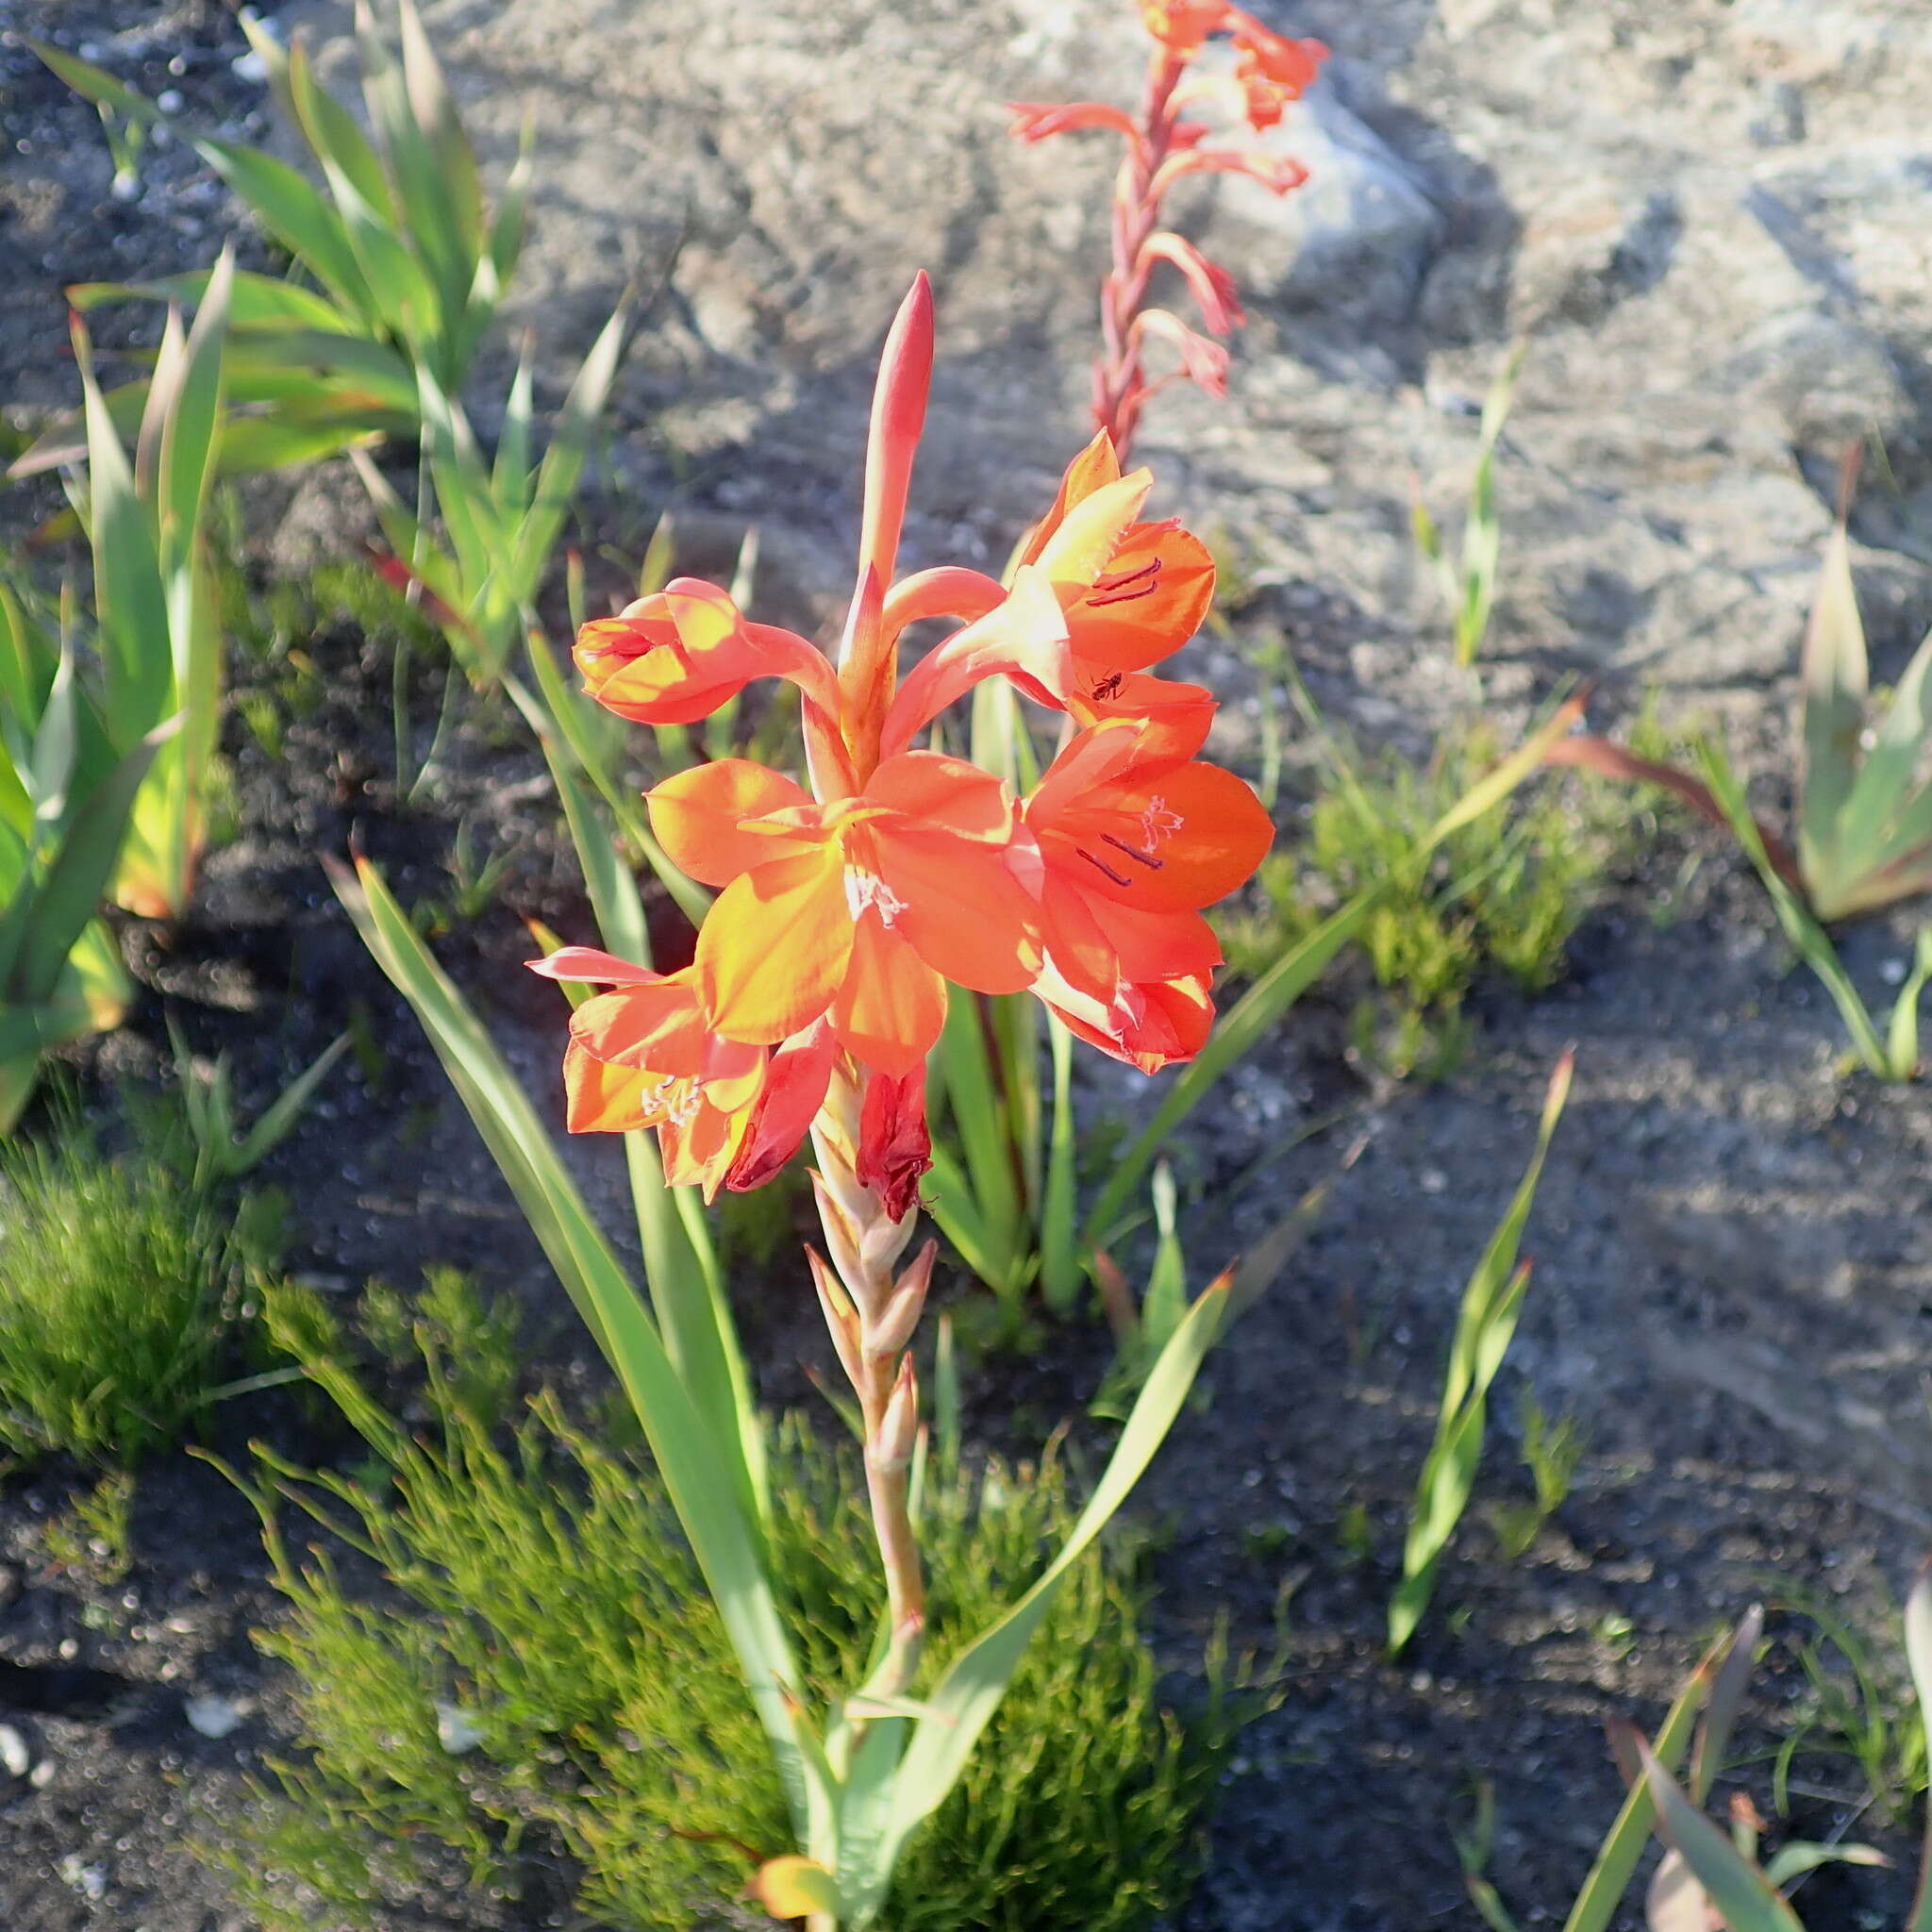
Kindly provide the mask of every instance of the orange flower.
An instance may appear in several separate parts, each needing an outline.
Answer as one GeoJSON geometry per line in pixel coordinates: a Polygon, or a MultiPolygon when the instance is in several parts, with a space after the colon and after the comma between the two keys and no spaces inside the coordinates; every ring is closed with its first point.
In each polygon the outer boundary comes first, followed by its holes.
{"type": "Polygon", "coordinates": [[[1021,809],[1041,862],[1041,936],[1048,960],[1035,989],[1077,1032],[1149,1070],[1196,1051],[1211,1020],[1206,987],[1222,953],[1201,912],[1250,876],[1274,840],[1272,821],[1247,786],[1232,773],[1192,758],[1206,733],[1210,709],[1196,708],[1158,719],[1112,718],[1080,733],[1058,757],[1021,809]]]}
{"type": "Polygon", "coordinates": [[[780,675],[798,683],[820,708],[837,712],[836,682],[822,653],[792,633],[774,626],[747,624],[725,592],[698,579],[677,578],[658,594],[633,602],[618,618],[590,622],[579,633],[574,655],[590,694],[618,715],[648,724],[690,724],[705,717],[757,678],[780,675]]]}
{"type": "Polygon", "coordinates": [[[1103,430],[1069,467],[1054,505],[1025,543],[1010,593],[979,574],[958,570],[930,572],[897,588],[891,608],[906,621],[944,611],[974,621],[933,650],[905,680],[888,715],[883,740],[887,751],[904,750],[933,718],[986,676],[1004,674],[1037,702],[1072,713],[1081,724],[1150,706],[1213,704],[1205,691],[1132,675],[1176,650],[1196,633],[1212,601],[1215,567],[1205,546],[1175,521],[1137,522],[1152,480],[1144,469],[1123,478],[1110,441],[1103,430]]]}
{"type": "Polygon", "coordinates": [[[564,947],[529,966],[555,980],[615,987],[586,1001],[573,1012],[564,1066],[567,1126],[572,1133],[658,1130],[666,1178],[677,1185],[699,1185],[708,1202],[723,1183],[739,1191],[768,1180],[797,1149],[825,1097],[837,1047],[824,1027],[789,1041],[775,1053],[723,1038],[706,1024],[690,969],[664,976],[592,948],[564,947]]]}
{"type": "Polygon", "coordinates": [[[1141,0],[1141,14],[1147,31],[1172,53],[1186,58],[1198,50],[1208,37],[1222,26],[1224,17],[1230,10],[1228,0],[1141,0]]]}
{"type": "Polygon", "coordinates": [[[1029,986],[1041,964],[1037,908],[1008,864],[1016,823],[1013,802],[1000,780],[958,759],[921,751],[886,758],[857,794],[820,803],[789,779],[744,759],[720,760],[665,779],[647,797],[654,831],[671,858],[694,878],[724,889],[701,927],[693,972],[707,1020],[722,1036],[755,1045],[778,1041],[826,1016],[840,1043],[877,1072],[904,1077],[921,1065],[943,1024],[947,979],[980,992],[1011,992],[1029,986]]]}
{"type": "Polygon", "coordinates": [[[1227,22],[1238,55],[1236,80],[1243,92],[1248,122],[1257,131],[1278,125],[1287,103],[1299,99],[1312,84],[1330,50],[1319,41],[1298,41],[1275,33],[1238,8],[1229,7],[1227,22]]]}

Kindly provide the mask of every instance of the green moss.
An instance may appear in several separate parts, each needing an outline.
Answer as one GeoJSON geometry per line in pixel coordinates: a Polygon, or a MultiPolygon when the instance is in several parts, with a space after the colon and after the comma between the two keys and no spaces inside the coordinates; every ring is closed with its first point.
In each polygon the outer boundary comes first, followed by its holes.
{"type": "MultiPolygon", "coordinates": [[[[443,1277],[415,1323],[427,1384],[413,1438],[390,1422],[311,1299],[275,1296],[270,1320],[376,1452],[361,1480],[275,1467],[283,1492],[333,1523],[386,1584],[378,1597],[357,1586],[362,1565],[269,1541],[289,1615],[258,1641],[293,1674],[302,1759],[279,1766],[249,1813],[210,1832],[208,1855],[232,1874],[237,1903],[271,1932],[387,1925],[412,1895],[453,1885],[550,1908],[571,1904],[600,1924],[641,1932],[758,1923],[739,1901],[754,1858],[791,1849],[787,1810],[723,1632],[648,1466],[587,1437],[545,1391],[508,1428],[501,1371],[515,1360],[514,1331],[464,1307],[460,1285],[443,1277]]],[[[1231,1731],[1221,1701],[1190,1731],[1161,1707],[1153,1659],[1137,1630],[1141,1593],[1118,1562],[1094,1555],[1080,1563],[958,1790],[909,1850],[884,1922],[899,1932],[1131,1932],[1180,1902],[1197,1867],[1197,1813],[1231,1731]]],[[[880,1610],[874,1552],[854,1462],[794,1424],[781,1429],[774,1456],[775,1562],[811,1693],[823,1698],[859,1680],[880,1610]]],[[[1051,1464],[934,1483],[924,1514],[935,1616],[929,1670],[1022,1591],[1077,1514],[1061,1470],[1051,1464]]],[[[392,1305],[377,1314],[386,1344],[396,1333],[392,1305]]]]}
{"type": "Polygon", "coordinates": [[[0,1149],[0,1452],[27,1462],[59,1451],[99,1462],[125,1464],[182,1438],[209,1396],[225,1344],[226,1306],[236,1274],[226,1237],[210,1210],[163,1160],[143,1157],[112,1163],[70,1122],[52,1144],[12,1144],[0,1149]]]}

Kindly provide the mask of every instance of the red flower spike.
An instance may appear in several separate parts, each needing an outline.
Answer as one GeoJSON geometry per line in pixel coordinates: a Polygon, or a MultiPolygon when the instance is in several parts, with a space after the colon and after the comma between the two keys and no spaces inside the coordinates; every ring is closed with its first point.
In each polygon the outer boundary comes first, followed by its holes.
{"type": "Polygon", "coordinates": [[[861,1109],[858,1151],[856,1171],[858,1181],[877,1192],[887,1216],[899,1221],[917,1205],[919,1183],[931,1165],[931,1144],[925,1110],[924,1065],[899,1078],[874,1073],[866,1081],[861,1109]]]}
{"type": "Polygon", "coordinates": [[[1218,396],[1225,391],[1226,357],[1200,346],[1177,323],[1152,324],[1145,304],[1153,270],[1166,259],[1185,275],[1210,331],[1223,336],[1241,324],[1241,307],[1230,278],[1158,223],[1167,192],[1189,174],[1212,171],[1244,174],[1279,193],[1302,183],[1306,171],[1285,158],[1203,145],[1209,127],[1186,116],[1205,104],[1235,100],[1247,125],[1257,130],[1278,125],[1286,106],[1309,87],[1328,51],[1318,42],[1295,41],[1273,32],[1229,0],[1141,0],[1141,20],[1153,42],[1139,120],[1101,103],[1015,104],[1013,132],[1031,142],[1063,132],[1102,129],[1124,136],[1129,150],[1118,175],[1110,226],[1112,261],[1102,286],[1103,351],[1094,363],[1093,414],[1124,458],[1146,402],[1173,377],[1148,378],[1141,361],[1146,335],[1167,333],[1182,352],[1185,375],[1218,396]],[[1238,55],[1234,78],[1188,80],[1191,64],[1210,35],[1229,35],[1238,55]]]}
{"type": "Polygon", "coordinates": [[[1142,136],[1130,117],[1119,108],[1098,103],[1038,104],[1014,102],[1008,107],[1014,119],[1009,131],[1016,138],[1031,143],[1063,133],[1103,128],[1119,133],[1133,146],[1139,147],[1142,136]]]}

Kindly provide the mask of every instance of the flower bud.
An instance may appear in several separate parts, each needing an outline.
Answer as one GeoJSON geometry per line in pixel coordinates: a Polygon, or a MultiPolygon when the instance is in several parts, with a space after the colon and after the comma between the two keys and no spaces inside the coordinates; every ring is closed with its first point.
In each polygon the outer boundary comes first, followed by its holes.
{"type": "Polygon", "coordinates": [[[870,1276],[860,1256],[859,1232],[833,1191],[815,1169],[810,1175],[828,1252],[830,1265],[848,1291],[861,1294],[870,1276]]]}
{"type": "Polygon", "coordinates": [[[924,1308],[938,1250],[938,1241],[929,1239],[898,1283],[878,1321],[871,1326],[865,1340],[865,1354],[876,1361],[900,1353],[910,1340],[924,1308]]]}
{"type": "Polygon", "coordinates": [[[807,1247],[808,1259],[829,1333],[848,1379],[858,1386],[862,1373],[861,1325],[857,1312],[841,1284],[814,1247],[807,1247]]]}
{"type": "Polygon", "coordinates": [[[903,1357],[878,1434],[869,1453],[871,1461],[880,1472],[898,1472],[910,1466],[918,1433],[918,1387],[910,1355],[903,1357]]]}

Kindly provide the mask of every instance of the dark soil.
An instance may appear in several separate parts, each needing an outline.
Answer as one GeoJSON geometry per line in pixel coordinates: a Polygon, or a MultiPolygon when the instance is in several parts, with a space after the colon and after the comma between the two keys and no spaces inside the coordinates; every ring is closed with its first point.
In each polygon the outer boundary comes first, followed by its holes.
{"type": "MultiPolygon", "coordinates": [[[[1489,1873],[1523,1924],[1559,1923],[1621,1797],[1604,1720],[1652,1724],[1711,1635],[1755,1599],[1772,1604],[1775,1646],[1744,1726],[1754,1749],[1774,1745],[1800,1706],[1791,1606],[1821,1596],[1890,1650],[1894,1604],[1932,1531],[1932,1450],[1920,1389],[1932,1295],[1924,1228],[1932,1103],[1842,1073],[1840,1023],[1809,977],[1791,972],[1756,884],[1714,841],[1679,832],[1610,891],[1576,939],[1569,978],[1541,999],[1486,991],[1474,1052],[1443,1084],[1389,1088],[1345,1053],[1346,974],[1304,1007],[1178,1143],[1197,1285],[1311,1184],[1333,1176],[1332,1199],[1293,1265],[1211,1368],[1138,1506],[1160,1537],[1159,1637],[1185,1701],[1203,1645],[1223,1620],[1236,1649],[1283,1657],[1280,1707],[1250,1728],[1222,1796],[1191,1932],[1402,1932],[1437,1923],[1474,1927],[1451,1837],[1492,1779],[1499,1824],[1489,1873]],[[1383,1661],[1379,1635],[1460,1288],[1526,1162],[1549,1069],[1574,1044],[1579,1072],[1529,1233],[1538,1272],[1496,1401],[1483,1483],[1420,1638],[1400,1666],[1383,1661]],[[1590,1445],[1575,1488],[1521,1561],[1504,1559],[1483,1507],[1528,1493],[1512,1452],[1524,1387],[1552,1414],[1574,1413],[1590,1445]],[[1279,1153],[1298,1130],[1340,1109],[1347,1118],[1279,1153]]],[[[433,780],[412,803],[397,795],[387,649],[342,626],[307,641],[325,695],[273,756],[231,720],[241,824],[180,926],[124,931],[144,994],[126,1029],[76,1061],[92,1100],[160,1076],[171,1011],[198,1051],[231,1053],[250,1109],[348,1025],[365,1045],[258,1178],[288,1193],[291,1269],[326,1293],[453,1261],[525,1302],[549,1371],[587,1374],[589,1345],[409,1015],[357,941],[319,867],[322,856],[368,852],[406,903],[445,894],[456,828],[512,862],[491,909],[437,944],[531,1090],[554,1107],[561,1024],[553,991],[523,973],[530,916],[575,937],[588,925],[540,763],[506,706],[466,702],[433,780]]],[[[0,1486],[0,1709],[50,1771],[0,1788],[0,1924],[28,1932],[246,1932],[188,1844],[195,1819],[218,1821],[280,1736],[285,1694],[247,1640],[275,1610],[250,1507],[212,1469],[177,1456],[141,1472],[131,1574],[111,1587],[51,1562],[41,1532],[81,1479],[62,1469],[0,1486]],[[185,1698],[230,1698],[245,1722],[219,1741],[188,1724],[185,1698]]],[[[205,263],[228,216],[181,149],[153,153],[140,201],[113,203],[94,114],[42,72],[18,35],[111,42],[116,73],[154,93],[173,86],[202,124],[258,134],[262,94],[233,70],[246,44],[225,6],[1,0],[0,378],[16,405],[67,402],[59,287],[205,263]]],[[[972,1420],[987,1440],[1028,1445],[1086,1402],[1106,1357],[1086,1326],[974,1368],[972,1420]]],[[[1324,707],[1387,727],[1351,648],[1370,619],[1302,583],[1263,588],[1242,624],[1286,625],[1324,707]]],[[[810,1401],[803,1366],[828,1364],[791,1261],[735,1291],[773,1405],[810,1401]]],[[[264,486],[248,499],[253,570],[275,570],[296,524],[345,556],[358,541],[353,482],[264,486]]],[[[1898,1921],[1904,1871],[1816,1877],[1800,1900],[1813,1932],[1898,1921]]],[[[333,1441],[296,1402],[270,1396],[225,1410],[214,1446],[232,1457],[261,1434],[298,1458],[329,1455],[333,1441]]],[[[1788,1830],[1821,1837],[1849,1825],[1865,1796],[1850,1760],[1809,1757],[1788,1830]]],[[[1848,963],[1875,1004],[1910,939],[1905,920],[1874,922],[1847,940],[1848,963]]],[[[785,474],[749,512],[815,530],[826,480],[785,474]]],[[[624,1177],[611,1149],[573,1145],[569,1156],[614,1230],[623,1228],[624,1177]]],[[[1093,1112],[1133,1122],[1151,1090],[1098,1066],[1083,1074],[1093,1112]]],[[[1527,653],[1505,676],[1520,716],[1561,666],[1527,653]]],[[[625,507],[593,494],[583,537],[636,543],[625,507]]],[[[409,688],[417,755],[433,733],[440,696],[425,666],[409,688]]],[[[0,501],[7,528],[26,528],[54,500],[28,491],[0,501]]],[[[153,316],[132,309],[100,325],[109,346],[138,340],[153,316]]],[[[1873,1814],[1852,1829],[1912,1855],[1873,1814]]],[[[1195,668],[1244,689],[1221,653],[1195,668]]],[[[236,688],[270,681],[274,667],[242,663],[236,688]]]]}

